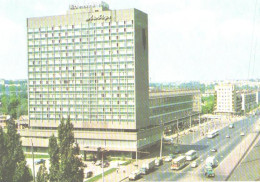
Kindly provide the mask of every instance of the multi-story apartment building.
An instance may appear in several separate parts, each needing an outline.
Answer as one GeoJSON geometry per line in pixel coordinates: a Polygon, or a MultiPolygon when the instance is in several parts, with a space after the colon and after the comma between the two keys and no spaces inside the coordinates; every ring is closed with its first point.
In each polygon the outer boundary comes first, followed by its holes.
{"type": "Polygon", "coordinates": [[[236,89],[235,85],[227,83],[222,83],[216,86],[215,87],[215,111],[213,111],[217,114],[224,114],[237,115],[241,114],[241,107],[242,99],[241,95],[236,89]]]}
{"type": "Polygon", "coordinates": [[[150,92],[149,103],[150,101],[150,121],[152,125],[164,125],[166,135],[168,133],[176,132],[177,129],[182,129],[185,127],[189,127],[193,122],[193,121],[198,119],[199,114],[201,111],[201,95],[199,90],[172,90],[174,91],[150,92]]]}
{"type": "Polygon", "coordinates": [[[71,6],[66,15],[27,18],[28,65],[29,109],[29,130],[21,130],[23,146],[28,150],[31,145],[31,137],[37,151],[46,151],[48,144],[48,138],[53,134],[57,135],[57,128],[61,119],[69,116],[74,126],[74,135],[82,150],[96,151],[98,147],[104,147],[110,151],[123,151],[135,155],[134,151],[149,147],[160,140],[161,130],[159,126],[152,126],[149,116],[148,46],[148,15],[136,9],[116,10],[110,10],[107,4],[103,2],[99,5],[79,6],[71,6]]]}

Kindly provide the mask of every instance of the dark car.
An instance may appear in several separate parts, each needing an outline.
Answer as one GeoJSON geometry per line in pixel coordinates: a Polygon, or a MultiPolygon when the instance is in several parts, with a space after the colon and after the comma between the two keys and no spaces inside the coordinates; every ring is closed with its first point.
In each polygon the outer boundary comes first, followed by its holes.
{"type": "Polygon", "coordinates": [[[45,160],[43,159],[38,159],[40,160],[36,160],[35,162],[36,166],[37,164],[41,164],[45,163],[45,160]]]}
{"type": "Polygon", "coordinates": [[[85,173],[86,175],[86,178],[88,178],[92,176],[93,174],[93,172],[89,170],[90,171],[86,171],[85,173]]]}

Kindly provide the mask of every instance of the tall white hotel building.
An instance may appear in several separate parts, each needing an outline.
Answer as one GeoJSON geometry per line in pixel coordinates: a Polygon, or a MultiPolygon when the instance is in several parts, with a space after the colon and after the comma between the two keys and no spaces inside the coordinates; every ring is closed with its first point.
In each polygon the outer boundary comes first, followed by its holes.
{"type": "Polygon", "coordinates": [[[113,153],[124,152],[130,156],[134,157],[136,149],[141,150],[151,146],[160,140],[161,134],[160,127],[151,124],[149,118],[148,41],[148,15],[136,9],[116,10],[110,10],[107,4],[103,2],[99,5],[77,6],[71,5],[66,15],[40,17],[27,19],[28,61],[29,113],[29,129],[20,131],[25,151],[30,151],[31,139],[37,152],[47,152],[48,138],[53,134],[57,135],[57,128],[61,119],[69,116],[74,126],[74,135],[82,150],[96,151],[98,147],[103,147],[113,153]]]}

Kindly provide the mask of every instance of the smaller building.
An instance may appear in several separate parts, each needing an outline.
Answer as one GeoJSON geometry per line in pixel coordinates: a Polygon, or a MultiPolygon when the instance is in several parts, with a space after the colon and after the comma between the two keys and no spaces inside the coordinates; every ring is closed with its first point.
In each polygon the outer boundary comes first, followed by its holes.
{"type": "Polygon", "coordinates": [[[28,128],[29,124],[29,122],[28,115],[23,115],[18,118],[20,119],[15,120],[15,124],[16,123],[18,128],[21,129],[28,128]]]}
{"type": "Polygon", "coordinates": [[[7,124],[7,122],[11,119],[10,115],[1,115],[0,118],[0,127],[5,128],[6,128],[7,124]]]}
{"type": "Polygon", "coordinates": [[[242,100],[242,110],[243,112],[247,112],[253,109],[257,106],[256,99],[256,93],[258,92],[252,91],[243,91],[241,92],[242,100]]]}
{"type": "Polygon", "coordinates": [[[233,115],[237,115],[241,114],[242,100],[241,94],[237,90],[235,85],[234,84],[226,83],[221,83],[215,87],[215,110],[215,114],[222,114],[233,115]]]}

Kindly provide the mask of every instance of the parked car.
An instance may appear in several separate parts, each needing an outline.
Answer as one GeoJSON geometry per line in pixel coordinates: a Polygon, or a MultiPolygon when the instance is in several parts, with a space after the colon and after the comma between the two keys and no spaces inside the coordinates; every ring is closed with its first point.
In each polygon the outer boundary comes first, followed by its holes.
{"type": "Polygon", "coordinates": [[[88,178],[92,177],[93,175],[93,171],[89,170],[85,172],[85,177],[88,178]]]}
{"type": "Polygon", "coordinates": [[[35,163],[36,165],[45,163],[45,159],[38,159],[40,160],[36,160],[35,163]]]}
{"type": "Polygon", "coordinates": [[[104,161],[106,162],[103,163],[103,167],[102,164],[99,166],[106,168],[107,167],[109,166],[109,162],[104,161]]]}
{"type": "Polygon", "coordinates": [[[191,163],[191,167],[194,168],[196,168],[198,165],[199,164],[195,161],[191,163]]]}
{"type": "Polygon", "coordinates": [[[244,132],[241,132],[240,135],[243,136],[245,135],[244,132]]]}
{"type": "Polygon", "coordinates": [[[95,165],[97,166],[101,165],[102,161],[101,163],[101,160],[97,160],[99,161],[96,161],[95,165]]]}

